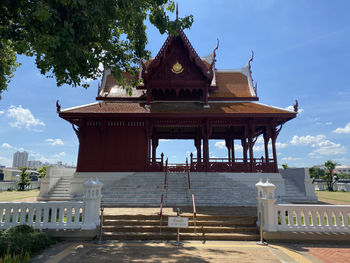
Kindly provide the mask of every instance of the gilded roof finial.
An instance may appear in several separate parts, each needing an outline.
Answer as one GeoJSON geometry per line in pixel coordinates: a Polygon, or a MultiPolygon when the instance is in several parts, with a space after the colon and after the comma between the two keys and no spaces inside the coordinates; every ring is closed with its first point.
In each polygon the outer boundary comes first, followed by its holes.
{"type": "Polygon", "coordinates": [[[176,20],[178,20],[178,3],[176,3],[176,20]]]}

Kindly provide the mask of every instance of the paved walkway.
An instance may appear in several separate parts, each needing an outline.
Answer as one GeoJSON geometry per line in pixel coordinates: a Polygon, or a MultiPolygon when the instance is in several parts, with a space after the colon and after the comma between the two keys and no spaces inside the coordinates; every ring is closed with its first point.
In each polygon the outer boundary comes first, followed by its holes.
{"type": "Polygon", "coordinates": [[[87,262],[91,263],[104,262],[163,262],[169,263],[178,262],[184,263],[233,262],[288,262],[292,263],[297,262],[330,262],[334,263],[341,262],[350,262],[350,246],[336,246],[288,244],[270,244],[267,246],[260,246],[253,242],[223,241],[208,241],[204,243],[197,241],[189,241],[185,242],[180,246],[176,246],[174,242],[131,242],[109,241],[102,245],[98,245],[92,242],[62,242],[48,249],[38,256],[33,258],[31,262],[38,263],[64,263],[87,262]]]}

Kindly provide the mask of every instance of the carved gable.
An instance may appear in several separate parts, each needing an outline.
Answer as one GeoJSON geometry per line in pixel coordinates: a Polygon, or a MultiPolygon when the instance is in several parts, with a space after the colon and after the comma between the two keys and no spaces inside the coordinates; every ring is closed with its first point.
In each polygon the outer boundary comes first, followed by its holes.
{"type": "Polygon", "coordinates": [[[178,36],[169,36],[156,57],[148,66],[144,66],[142,74],[147,92],[151,92],[154,99],[176,99],[177,96],[181,95],[179,99],[191,99],[192,94],[195,101],[204,95],[204,90],[208,88],[213,77],[211,65],[204,63],[197,54],[182,31],[178,36]]]}

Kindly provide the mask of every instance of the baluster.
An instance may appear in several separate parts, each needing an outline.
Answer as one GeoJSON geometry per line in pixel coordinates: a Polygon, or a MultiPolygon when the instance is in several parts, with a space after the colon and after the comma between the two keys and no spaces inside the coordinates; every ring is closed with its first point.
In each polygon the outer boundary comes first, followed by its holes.
{"type": "Polygon", "coordinates": [[[34,213],[34,208],[31,204],[28,208],[29,212],[28,215],[28,219],[27,223],[30,225],[33,225],[34,223],[33,217],[34,213]]]}
{"type": "Polygon", "coordinates": [[[293,217],[293,222],[294,224],[294,221],[296,226],[300,226],[301,224],[301,211],[295,210],[293,214],[294,218],[295,216],[295,222],[293,217]]]}
{"type": "Polygon", "coordinates": [[[67,225],[68,226],[72,224],[72,213],[73,207],[67,207],[67,217],[66,221],[67,225]]]}
{"type": "Polygon", "coordinates": [[[21,206],[20,219],[20,224],[25,224],[26,214],[26,208],[25,206],[21,206]]]}
{"type": "Polygon", "coordinates": [[[51,223],[55,225],[57,224],[56,220],[57,216],[57,206],[54,206],[51,210],[51,223]]]}
{"type": "Polygon", "coordinates": [[[49,225],[49,212],[50,208],[49,207],[45,207],[44,209],[44,213],[43,222],[42,221],[43,225],[43,229],[44,228],[49,225]]]}
{"type": "Polygon", "coordinates": [[[282,210],[281,211],[281,218],[282,216],[281,220],[281,224],[282,226],[286,226],[287,225],[286,220],[286,210],[284,209],[282,210]]]}
{"type": "Polygon", "coordinates": [[[38,206],[37,205],[36,212],[36,220],[35,224],[36,228],[41,228],[42,222],[41,217],[42,219],[43,214],[42,216],[42,207],[38,206]]]}
{"type": "Polygon", "coordinates": [[[312,219],[312,224],[315,228],[316,227],[318,226],[317,217],[317,212],[313,211],[311,211],[312,219]]]}
{"type": "Polygon", "coordinates": [[[7,226],[10,226],[11,212],[11,207],[7,206],[9,207],[6,207],[5,214],[5,220],[4,225],[7,229],[7,226]]]}
{"type": "Polygon", "coordinates": [[[64,214],[65,210],[63,206],[60,206],[59,209],[59,220],[58,224],[61,225],[64,223],[64,214]]]}
{"type": "Polygon", "coordinates": [[[333,223],[332,212],[330,211],[328,211],[326,212],[327,216],[327,222],[329,227],[333,227],[333,223]]]}
{"type": "Polygon", "coordinates": [[[15,206],[14,208],[13,206],[13,217],[11,226],[12,225],[16,225],[18,220],[18,216],[19,210],[18,212],[19,207],[15,206]]]}
{"type": "Polygon", "coordinates": [[[288,210],[287,213],[288,213],[287,217],[288,221],[288,225],[291,226],[293,225],[292,216],[292,212],[288,210]]]}

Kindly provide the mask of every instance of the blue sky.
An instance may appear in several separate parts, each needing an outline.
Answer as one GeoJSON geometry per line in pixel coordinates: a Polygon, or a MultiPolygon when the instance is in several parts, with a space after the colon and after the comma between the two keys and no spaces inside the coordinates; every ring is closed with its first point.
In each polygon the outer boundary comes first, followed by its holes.
{"type": "MultiPolygon", "coordinates": [[[[206,0],[190,1],[180,0],[179,5],[179,15],[194,14],[194,23],[191,29],[185,32],[198,54],[203,57],[210,53],[216,45],[216,39],[221,40],[217,56],[216,68],[221,69],[239,68],[246,65],[251,55],[251,50],[255,51],[255,58],[252,64],[253,78],[258,84],[258,94],[260,102],[284,108],[292,105],[298,99],[301,111],[297,118],[285,124],[278,138],[278,154],[279,164],[286,163],[290,166],[300,167],[323,163],[330,159],[345,165],[350,165],[350,34],[349,1],[307,0],[248,0],[242,1],[206,0]]],[[[19,61],[23,64],[16,72],[7,92],[3,92],[0,104],[0,164],[11,166],[13,153],[18,150],[27,150],[31,159],[53,162],[76,163],[78,147],[78,140],[69,123],[59,118],[56,112],[55,102],[58,98],[63,108],[71,107],[94,102],[97,92],[97,81],[92,81],[89,89],[56,86],[55,81],[41,75],[35,65],[33,59],[20,56],[19,61]]],[[[188,153],[194,150],[193,141],[160,141],[158,152],[164,152],[172,162],[183,162],[188,153]]],[[[154,27],[148,26],[149,48],[155,56],[166,37],[161,35],[154,27]]],[[[225,157],[226,151],[219,140],[210,143],[210,156],[225,157]]],[[[256,156],[262,155],[261,144],[258,140],[256,144],[256,156]]]]}

